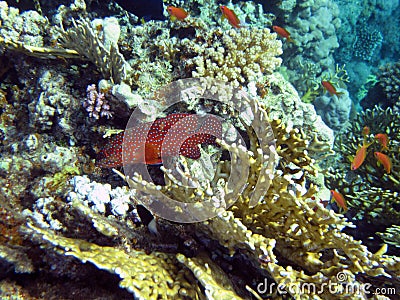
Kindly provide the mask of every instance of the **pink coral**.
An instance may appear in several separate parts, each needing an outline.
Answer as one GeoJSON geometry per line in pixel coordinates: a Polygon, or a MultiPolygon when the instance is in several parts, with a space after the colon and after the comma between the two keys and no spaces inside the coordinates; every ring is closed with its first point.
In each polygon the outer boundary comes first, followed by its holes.
{"type": "Polygon", "coordinates": [[[100,92],[97,91],[95,83],[90,85],[88,85],[86,92],[87,92],[87,96],[84,102],[83,101],[83,106],[89,114],[89,117],[97,119],[99,119],[99,117],[105,117],[108,119],[112,117],[112,113],[110,110],[110,105],[109,105],[104,93],[100,92]]]}

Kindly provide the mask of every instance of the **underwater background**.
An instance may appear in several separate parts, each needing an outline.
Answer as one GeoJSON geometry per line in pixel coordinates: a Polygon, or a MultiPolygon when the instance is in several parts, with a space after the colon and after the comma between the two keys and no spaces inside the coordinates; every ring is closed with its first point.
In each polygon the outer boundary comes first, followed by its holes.
{"type": "Polygon", "coordinates": [[[182,0],[160,1],[26,0],[0,2],[0,299],[400,299],[400,0],[290,0],[250,1],[182,0]],[[214,214],[209,217],[202,206],[194,213],[181,203],[210,204],[214,214]],[[177,201],[176,207],[158,206],[159,192],[177,201]],[[146,173],[137,173],[128,161],[136,160],[146,173]],[[172,156],[173,148],[176,157],[171,165],[163,157],[172,156]]]}

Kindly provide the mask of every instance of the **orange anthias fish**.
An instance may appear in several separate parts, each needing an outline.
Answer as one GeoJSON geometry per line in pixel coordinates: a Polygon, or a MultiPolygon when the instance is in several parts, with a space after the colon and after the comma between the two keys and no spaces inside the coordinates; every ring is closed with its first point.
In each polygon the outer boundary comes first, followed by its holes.
{"type": "Polygon", "coordinates": [[[370,128],[368,126],[364,126],[362,131],[362,135],[364,136],[365,139],[370,133],[370,128]]]}
{"type": "Polygon", "coordinates": [[[290,36],[290,34],[286,29],[279,26],[274,26],[272,27],[275,32],[280,36],[287,39],[285,40],[288,42],[294,42],[293,40],[290,36]]]}
{"type": "Polygon", "coordinates": [[[328,91],[330,95],[334,95],[338,96],[343,94],[343,92],[337,92],[336,88],[328,81],[321,81],[322,86],[328,91]]]}
{"type": "Polygon", "coordinates": [[[332,200],[333,200],[342,208],[346,211],[348,210],[344,196],[340,193],[334,190],[330,190],[332,196],[332,200]]]}
{"type": "Polygon", "coordinates": [[[367,152],[367,148],[373,143],[369,143],[367,144],[364,139],[364,142],[362,146],[359,146],[358,150],[357,150],[356,154],[351,163],[351,170],[355,170],[359,168],[365,160],[367,152]]]}
{"type": "Polygon", "coordinates": [[[201,154],[198,145],[201,144],[217,145],[216,138],[221,138],[222,134],[222,125],[217,118],[209,117],[202,121],[200,116],[184,113],[171,114],[164,118],[157,119],[152,123],[145,123],[126,130],[110,138],[104,148],[99,151],[96,160],[96,165],[103,168],[112,168],[121,166],[124,164],[144,163],[150,165],[162,164],[161,151],[166,156],[172,156],[175,154],[174,150],[175,142],[187,132],[196,132],[198,129],[200,133],[195,133],[188,138],[180,145],[179,154],[189,158],[196,159],[200,158],[201,154]],[[186,128],[186,132],[179,132],[170,131],[179,136],[170,137],[164,144],[163,142],[168,133],[178,121],[181,126],[176,126],[181,129],[186,128]],[[205,133],[201,133],[202,128],[213,128],[213,132],[217,132],[216,136],[205,133]],[[129,151],[124,151],[124,159],[122,154],[124,141],[125,141],[124,148],[128,147],[129,151]]]}
{"type": "Polygon", "coordinates": [[[386,155],[380,152],[374,152],[374,154],[376,158],[378,161],[378,165],[381,164],[382,164],[387,174],[390,174],[391,172],[392,164],[390,158],[386,155]]]}
{"type": "Polygon", "coordinates": [[[224,19],[226,18],[232,26],[236,28],[240,28],[241,27],[241,23],[234,11],[225,6],[222,5],[221,4],[220,9],[222,13],[222,17],[220,18],[224,19]]]}
{"type": "Polygon", "coordinates": [[[389,139],[387,135],[388,134],[380,133],[378,134],[377,135],[376,133],[375,138],[378,140],[382,147],[381,151],[387,151],[388,149],[388,145],[389,139]]]}
{"type": "Polygon", "coordinates": [[[188,15],[188,13],[182,8],[172,6],[168,6],[167,9],[167,10],[170,15],[172,21],[178,20],[181,21],[185,19],[188,15]]]}

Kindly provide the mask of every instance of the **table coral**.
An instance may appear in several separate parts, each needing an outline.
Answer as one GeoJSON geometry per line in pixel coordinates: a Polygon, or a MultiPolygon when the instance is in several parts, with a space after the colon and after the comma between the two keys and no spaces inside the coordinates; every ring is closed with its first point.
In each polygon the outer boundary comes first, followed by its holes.
{"type": "Polygon", "coordinates": [[[128,290],[140,299],[165,299],[179,297],[182,299],[197,299],[195,290],[191,288],[191,282],[188,282],[186,278],[191,276],[187,271],[177,268],[175,256],[162,253],[155,253],[147,254],[143,251],[137,250],[131,250],[127,253],[122,249],[115,247],[107,247],[94,244],[83,240],[73,239],[55,235],[53,232],[30,225],[31,229],[38,234],[42,235],[42,239],[49,242],[64,252],[64,255],[73,256],[83,261],[88,261],[96,265],[98,268],[107,270],[116,274],[121,278],[120,286],[128,290]],[[153,285],[148,283],[153,281],[153,285]]]}

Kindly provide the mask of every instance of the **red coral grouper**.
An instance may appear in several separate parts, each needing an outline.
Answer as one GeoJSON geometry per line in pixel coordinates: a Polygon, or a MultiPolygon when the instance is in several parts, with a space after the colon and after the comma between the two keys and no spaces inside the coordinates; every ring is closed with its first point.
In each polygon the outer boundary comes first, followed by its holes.
{"type": "Polygon", "coordinates": [[[96,160],[96,165],[103,168],[110,168],[122,166],[123,164],[144,163],[151,165],[162,164],[161,154],[163,150],[163,156],[172,156],[178,154],[177,147],[180,146],[179,154],[192,159],[197,159],[201,156],[198,144],[218,145],[215,138],[221,138],[222,134],[222,127],[221,123],[217,118],[210,116],[203,117],[198,115],[183,113],[177,113],[171,114],[164,118],[157,119],[152,123],[145,123],[128,129],[118,134],[111,137],[106,145],[98,154],[96,160]],[[124,135],[125,137],[125,144],[124,161],[122,155],[124,135]]]}

